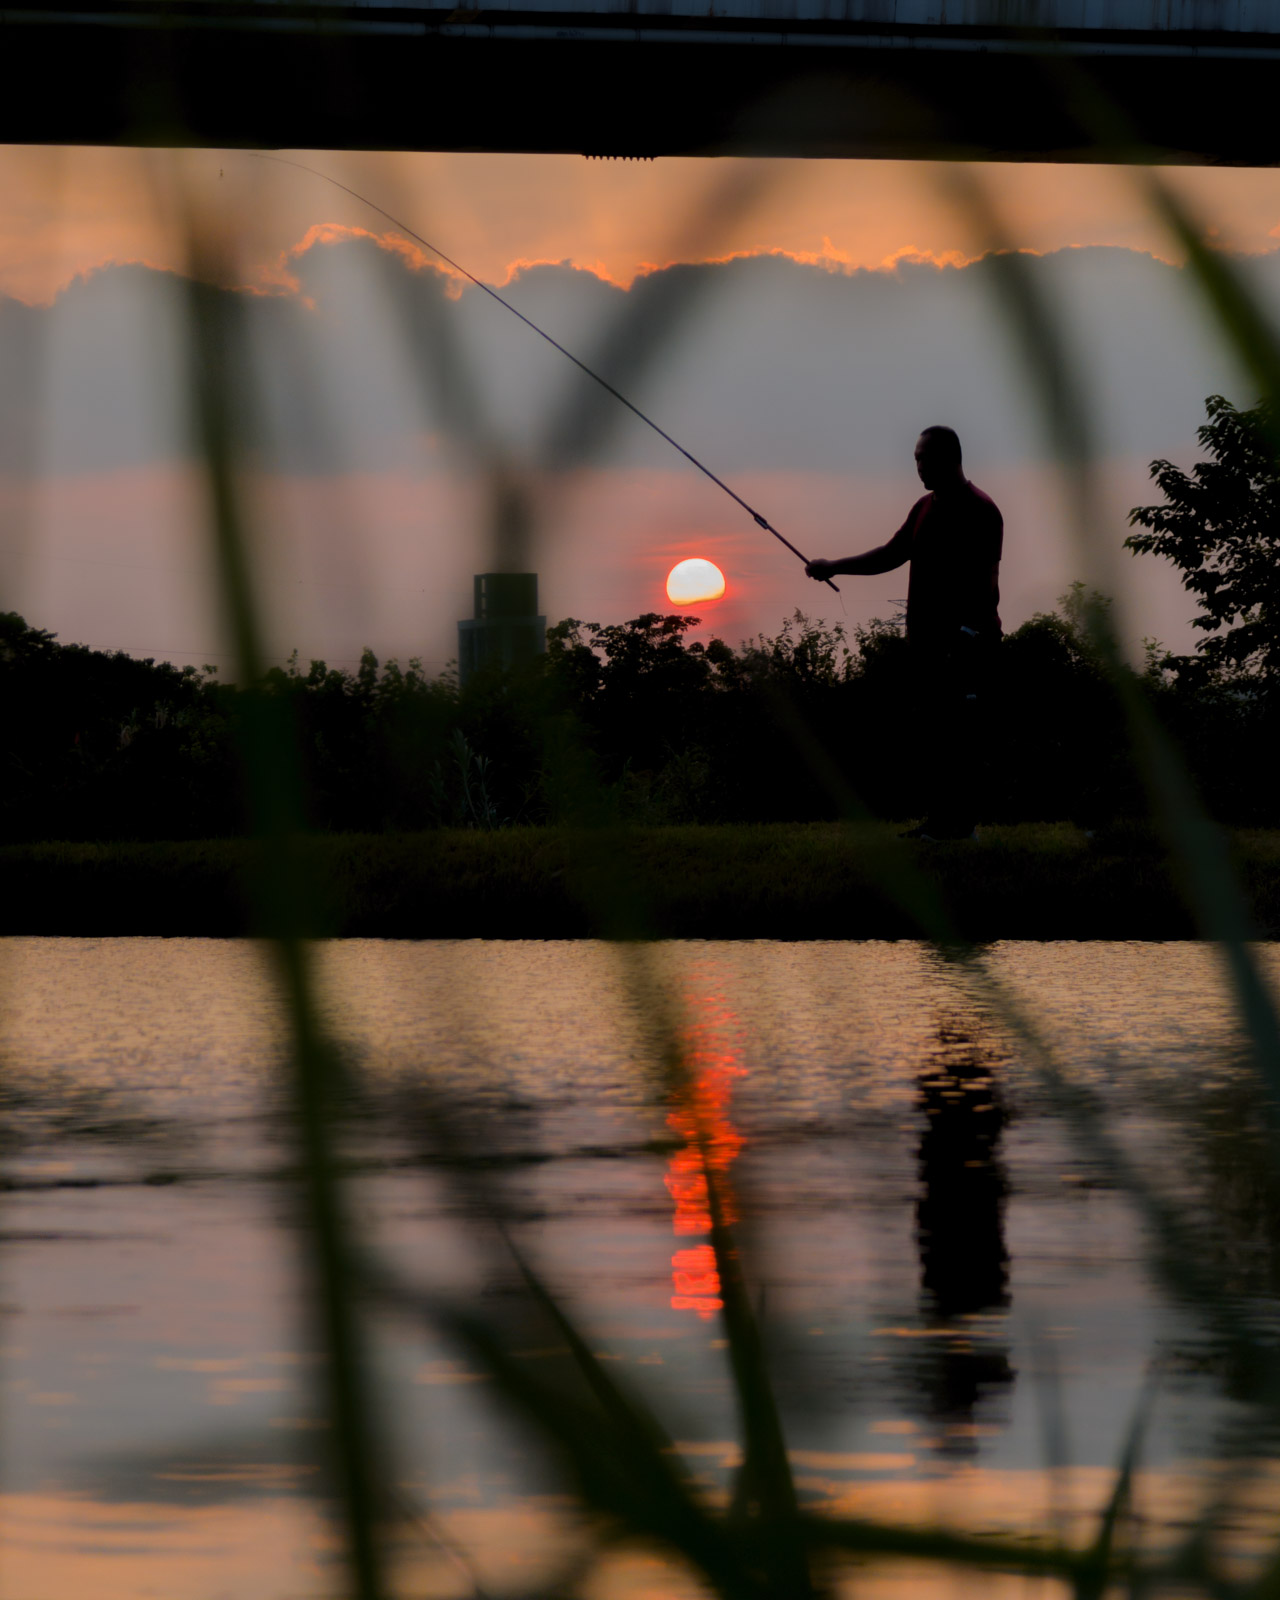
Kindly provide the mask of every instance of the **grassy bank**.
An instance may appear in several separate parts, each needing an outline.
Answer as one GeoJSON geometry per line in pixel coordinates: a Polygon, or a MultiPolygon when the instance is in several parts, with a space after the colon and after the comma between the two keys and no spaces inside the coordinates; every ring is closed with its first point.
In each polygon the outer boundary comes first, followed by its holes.
{"type": "MultiPolygon", "coordinates": [[[[893,826],[786,826],[583,831],[548,829],[310,838],[303,842],[307,881],[314,886],[312,930],[321,935],[411,938],[566,938],[601,935],[713,938],[889,938],[915,935],[918,926],[900,904],[902,892],[938,896],[964,938],[1169,939],[1195,934],[1164,853],[1141,831],[1120,831],[1091,840],[1069,825],[1028,825],[987,830],[978,845],[900,845],[893,826]]],[[[0,849],[0,931],[7,934],[229,936],[248,932],[253,848],[241,840],[178,843],[25,845],[0,849]]],[[[1237,834],[1234,850],[1260,935],[1280,934],[1280,832],[1237,834]]]]}

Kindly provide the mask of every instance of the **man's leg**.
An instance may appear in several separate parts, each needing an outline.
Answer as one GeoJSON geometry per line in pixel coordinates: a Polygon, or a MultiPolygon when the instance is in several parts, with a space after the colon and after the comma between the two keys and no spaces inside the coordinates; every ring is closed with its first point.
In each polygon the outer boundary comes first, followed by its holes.
{"type": "Polygon", "coordinates": [[[952,686],[940,697],[937,709],[935,747],[938,761],[931,780],[929,813],[924,830],[938,838],[952,839],[969,838],[976,825],[974,742],[973,734],[976,715],[975,700],[962,692],[962,686],[952,686]]]}
{"type": "Polygon", "coordinates": [[[979,774],[981,770],[990,681],[990,646],[975,640],[957,650],[933,653],[933,659],[922,662],[928,682],[921,683],[929,705],[923,722],[927,728],[928,773],[925,791],[929,809],[920,831],[938,839],[969,839],[977,825],[979,774]]]}
{"type": "Polygon", "coordinates": [[[912,642],[912,663],[917,744],[916,780],[925,818],[913,834],[934,838],[953,837],[957,705],[952,653],[936,643],[912,642]]]}

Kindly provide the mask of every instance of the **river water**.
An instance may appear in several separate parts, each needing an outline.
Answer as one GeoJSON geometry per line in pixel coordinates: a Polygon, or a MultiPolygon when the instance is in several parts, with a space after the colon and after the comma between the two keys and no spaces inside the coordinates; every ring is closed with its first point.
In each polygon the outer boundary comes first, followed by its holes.
{"type": "MultiPolygon", "coordinates": [[[[699,1116],[733,1197],[750,1278],[764,1318],[799,1489],[806,1503],[838,1513],[985,1530],[1082,1526],[1104,1498],[1139,1406],[1148,1408],[1137,1500],[1150,1539],[1167,1538],[1196,1508],[1230,1431],[1251,1425],[1249,1399],[1210,1307],[1153,1267],[1153,1239],[1120,1161],[1174,1202],[1222,1292],[1260,1316],[1280,1309],[1280,1226],[1257,1130],[1257,1096],[1215,952],[1190,944],[998,944],[984,953],[984,971],[1049,1040],[1069,1093],[974,976],[915,944],[682,943],[629,953],[593,943],[347,943],[315,951],[324,1013],[353,1071],[343,1136],[361,1242],[412,1282],[466,1305],[494,1305],[511,1273],[472,1187],[439,1162],[422,1106],[447,1109],[452,1143],[479,1161],[519,1239],[618,1373],[645,1394],[712,1495],[724,1487],[738,1450],[693,1133],[699,1116]],[[658,1014],[680,1035],[693,1085],[677,1095],[653,1063],[658,1014]]],[[[281,1091],[281,1017],[260,950],[238,941],[0,940],[4,1139],[1,1584],[11,1599],[275,1600],[340,1592],[332,1538],[317,1506],[308,1333],[299,1318],[290,1134],[281,1091]]],[[[401,1503],[417,1512],[395,1535],[398,1592],[449,1596],[530,1586],[573,1550],[583,1533],[561,1482],[465,1355],[428,1327],[371,1314],[379,1410],[401,1503]]],[[[584,1585],[587,1595],[685,1594],[692,1580],[643,1553],[611,1559],[584,1585]]],[[[903,1566],[862,1574],[860,1592],[918,1590],[921,1574],[903,1566]]],[[[1003,1587],[947,1575],[948,1593],[1003,1587]]],[[[1280,951],[1258,952],[1274,986],[1280,951]]]]}

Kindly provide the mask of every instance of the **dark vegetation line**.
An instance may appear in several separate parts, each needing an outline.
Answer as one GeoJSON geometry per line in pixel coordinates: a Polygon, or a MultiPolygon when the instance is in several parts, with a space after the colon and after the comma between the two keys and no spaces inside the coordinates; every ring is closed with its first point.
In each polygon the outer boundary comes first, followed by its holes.
{"type": "MultiPolygon", "coordinates": [[[[381,835],[314,835],[298,848],[299,877],[308,887],[298,916],[301,929],[318,937],[567,939],[584,937],[827,940],[919,938],[919,919],[888,890],[886,867],[902,849],[894,824],[841,824],[593,828],[539,827],[381,835]],[[608,864],[609,894],[600,894],[601,862],[608,864]]],[[[1162,844],[1143,825],[1114,825],[1089,838],[1069,824],[1025,824],[988,829],[979,848],[942,844],[918,853],[916,868],[936,890],[958,937],[974,943],[997,939],[1190,939],[1199,934],[1162,844]]],[[[29,844],[0,847],[0,935],[239,937],[254,931],[254,878],[258,857],[250,840],[29,844]]],[[[1280,832],[1242,830],[1231,841],[1256,933],[1280,938],[1280,832]]]]}
{"type": "MultiPolygon", "coordinates": [[[[876,622],[847,634],[797,614],[777,635],[740,647],[685,642],[692,617],[647,615],[611,627],[568,620],[550,629],[548,655],[521,673],[492,674],[467,683],[366,655],[354,673],[313,662],[268,672],[267,692],[289,703],[304,758],[309,825],[318,831],[373,833],[581,822],[686,823],[808,822],[834,819],[836,803],[799,768],[789,727],[797,715],[820,735],[840,778],[878,817],[905,819],[920,788],[905,641],[897,624],[876,622]],[[580,815],[582,786],[566,781],[560,753],[571,746],[601,780],[590,818],[580,815]]],[[[194,840],[242,833],[243,805],[235,735],[244,695],[209,672],[62,644],[12,613],[0,616],[0,836],[7,840],[194,840]]],[[[1036,616],[1008,636],[982,815],[988,823],[1072,820],[1090,829],[1143,814],[1142,790],[1112,691],[1084,641],[1084,594],[1077,588],[1055,613],[1036,616]]],[[[1152,649],[1142,678],[1153,702],[1184,748],[1211,812],[1225,824],[1259,827],[1280,824],[1272,756],[1280,741],[1280,701],[1267,679],[1213,671],[1200,659],[1176,660],[1152,649]]]]}

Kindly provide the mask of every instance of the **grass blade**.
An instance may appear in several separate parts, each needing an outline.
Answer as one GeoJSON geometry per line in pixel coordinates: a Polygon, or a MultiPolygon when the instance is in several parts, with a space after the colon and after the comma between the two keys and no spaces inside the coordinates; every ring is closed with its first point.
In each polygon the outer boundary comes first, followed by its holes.
{"type": "Polygon", "coordinates": [[[218,280],[195,226],[190,229],[194,270],[188,291],[193,360],[192,384],[195,415],[208,476],[213,541],[222,597],[234,642],[239,680],[248,687],[243,744],[253,827],[259,843],[258,906],[261,929],[268,934],[291,1029],[291,1100],[304,1174],[305,1254],[317,1327],[323,1347],[325,1396],[352,1593],[360,1600],[382,1600],[385,1590],[377,1529],[380,1506],[372,1408],[355,1298],[352,1243],[337,1171],[330,1121],[337,1063],[318,1021],[302,930],[303,886],[295,847],[301,789],[294,746],[282,703],[260,692],[264,656],[237,483],[240,423],[248,398],[240,314],[232,295],[207,285],[218,280]]]}

